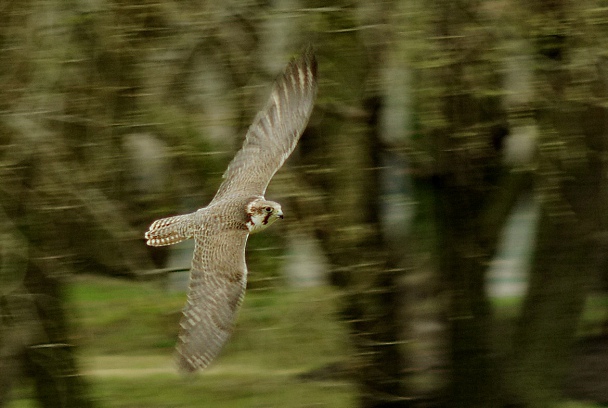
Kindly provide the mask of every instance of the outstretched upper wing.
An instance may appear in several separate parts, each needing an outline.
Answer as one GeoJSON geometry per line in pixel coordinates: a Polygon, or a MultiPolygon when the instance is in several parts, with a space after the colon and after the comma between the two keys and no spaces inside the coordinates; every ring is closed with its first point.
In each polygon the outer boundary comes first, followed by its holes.
{"type": "Polygon", "coordinates": [[[236,315],[243,298],[246,286],[245,247],[248,235],[246,230],[223,229],[220,222],[194,235],[195,244],[187,303],[183,311],[177,349],[177,361],[179,369],[184,372],[192,372],[206,367],[219,353],[231,334],[236,315]]]}
{"type": "Polygon", "coordinates": [[[316,72],[316,62],[312,49],[308,48],[300,57],[290,62],[285,71],[275,84],[266,107],[258,113],[248,130],[244,144],[229,165],[224,175],[224,179],[213,201],[220,200],[233,192],[245,195],[263,195],[272,177],[293,151],[307,123],[312,111],[317,89],[316,72]]]}

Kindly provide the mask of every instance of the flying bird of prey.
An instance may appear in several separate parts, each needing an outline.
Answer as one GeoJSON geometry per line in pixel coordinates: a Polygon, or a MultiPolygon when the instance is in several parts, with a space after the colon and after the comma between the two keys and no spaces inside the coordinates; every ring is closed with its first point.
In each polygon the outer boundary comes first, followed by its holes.
{"type": "Polygon", "coordinates": [[[194,238],[195,246],[191,267],[187,303],[183,310],[177,347],[177,360],[180,371],[191,372],[207,367],[218,354],[230,336],[236,315],[245,293],[247,274],[245,259],[246,242],[249,234],[261,231],[283,216],[280,204],[264,198],[265,191],[272,177],[291,154],[305,128],[312,111],[317,89],[315,57],[311,49],[307,49],[300,57],[291,61],[282,75],[277,79],[265,108],[258,113],[247,132],[243,146],[236,154],[223,176],[224,180],[209,205],[192,213],[160,219],[154,222],[146,233],[147,244],[151,246],[162,246],[174,244],[190,238],[194,238]]]}

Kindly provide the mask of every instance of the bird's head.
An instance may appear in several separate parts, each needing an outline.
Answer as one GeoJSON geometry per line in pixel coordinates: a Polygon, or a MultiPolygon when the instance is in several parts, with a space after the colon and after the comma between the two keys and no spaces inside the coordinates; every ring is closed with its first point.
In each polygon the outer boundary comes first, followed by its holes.
{"type": "Polygon", "coordinates": [[[277,220],[283,218],[283,213],[280,204],[275,202],[262,199],[256,199],[247,204],[246,209],[247,219],[246,224],[251,234],[252,233],[256,233],[266,228],[277,220]]]}

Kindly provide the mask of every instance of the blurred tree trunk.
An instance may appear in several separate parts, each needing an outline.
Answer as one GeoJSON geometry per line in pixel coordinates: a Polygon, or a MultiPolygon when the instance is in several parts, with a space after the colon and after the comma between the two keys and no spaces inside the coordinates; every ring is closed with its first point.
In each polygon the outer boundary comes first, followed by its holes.
{"type": "Polygon", "coordinates": [[[588,288],[598,269],[599,235],[605,222],[605,216],[600,209],[605,198],[605,182],[607,143],[606,77],[601,68],[604,64],[591,52],[584,52],[583,45],[593,50],[593,45],[602,34],[589,28],[576,32],[571,24],[576,21],[584,21],[581,5],[569,0],[550,1],[536,1],[526,4],[534,34],[532,40],[536,54],[536,82],[540,88],[536,115],[541,134],[538,181],[541,198],[541,214],[535,256],[533,261],[529,288],[515,335],[513,370],[519,396],[527,407],[545,407],[559,399],[588,288]],[[574,36],[587,36],[585,42],[574,36]]]}
{"type": "Polygon", "coordinates": [[[64,227],[71,222],[71,201],[53,178],[58,158],[52,155],[61,149],[61,144],[48,143],[48,133],[31,125],[32,111],[45,110],[37,105],[39,72],[32,23],[35,8],[33,2],[3,2],[0,18],[0,95],[2,110],[0,121],[0,372],[0,406],[7,403],[13,383],[25,372],[34,382],[39,404],[43,407],[88,407],[92,405],[87,386],[79,374],[75,361],[74,348],[70,343],[61,290],[66,271],[63,263],[72,253],[66,249],[68,241],[64,227]],[[14,131],[14,122],[24,127],[24,132],[14,131]]]}
{"type": "MultiPolygon", "coordinates": [[[[66,57],[73,49],[70,35],[84,19],[90,24],[89,15],[85,17],[57,2],[7,2],[0,16],[0,94],[3,114],[0,118],[0,220],[2,238],[0,244],[0,391],[1,404],[9,397],[12,382],[24,375],[33,380],[39,405],[46,407],[87,407],[92,405],[87,386],[79,372],[66,314],[64,291],[69,275],[84,265],[123,274],[135,275],[150,265],[140,233],[134,233],[117,204],[100,191],[99,165],[99,156],[85,157],[79,155],[87,147],[102,145],[106,140],[97,133],[94,143],[87,144],[83,139],[93,127],[82,128],[101,121],[85,119],[74,106],[100,114],[101,109],[84,96],[90,88],[79,88],[80,92],[66,92],[68,72],[78,58],[66,57]],[[57,28],[69,21],[74,24],[65,29],[57,28]]],[[[126,98],[122,98],[120,110],[125,111],[126,98]]]]}
{"type": "Polygon", "coordinates": [[[89,387],[77,364],[76,354],[77,350],[70,337],[70,328],[68,324],[65,307],[65,284],[62,278],[58,273],[63,267],[47,257],[39,259],[34,258],[30,260],[24,283],[25,290],[32,300],[32,306],[38,321],[30,321],[25,324],[39,327],[42,335],[31,344],[24,344],[24,371],[34,382],[37,400],[42,408],[86,408],[94,406],[93,401],[89,393],[89,387]]]}
{"type": "Polygon", "coordinates": [[[426,144],[433,161],[431,183],[434,196],[440,276],[449,300],[446,310],[449,319],[450,375],[446,398],[449,407],[499,407],[504,405],[506,392],[503,382],[503,364],[492,337],[497,329],[485,285],[486,273],[497,248],[498,242],[505,220],[519,195],[529,184],[529,174],[511,173],[501,164],[503,140],[509,132],[501,100],[502,81],[495,58],[490,55],[496,38],[489,25],[483,25],[478,2],[438,2],[434,3],[430,37],[435,48],[434,61],[436,67],[423,70],[423,82],[436,90],[428,96],[423,95],[421,124],[426,138],[420,144],[426,144]]]}
{"type": "MultiPolygon", "coordinates": [[[[448,128],[438,130],[435,135],[438,151],[437,163],[439,170],[434,180],[440,271],[446,285],[450,301],[448,309],[450,325],[451,373],[448,404],[452,407],[496,407],[501,394],[498,366],[490,340],[493,327],[492,313],[485,289],[484,281],[488,263],[495,251],[495,237],[485,237],[481,228],[481,217],[486,209],[488,196],[493,190],[498,171],[491,143],[491,121],[500,119],[500,111],[496,110],[496,101],[480,99],[464,76],[464,69],[475,62],[469,57],[472,52],[457,39],[462,35],[466,16],[460,8],[464,5],[442,2],[439,34],[443,39],[444,50],[454,59],[440,76],[444,83],[444,102],[442,111],[448,128]],[[485,108],[490,117],[479,116],[485,108]],[[455,50],[461,51],[461,56],[456,55],[455,50]]],[[[497,83],[484,84],[491,86],[497,83]]]]}
{"type": "Polygon", "coordinates": [[[0,293],[0,312],[3,317],[0,323],[0,380],[1,398],[7,398],[12,382],[24,374],[33,380],[39,405],[43,407],[92,407],[87,385],[77,367],[75,353],[76,348],[72,343],[66,314],[64,294],[65,280],[71,271],[72,248],[69,241],[74,238],[74,234],[65,234],[72,228],[78,207],[69,193],[69,187],[58,182],[56,171],[62,172],[67,170],[59,166],[60,160],[49,153],[49,149],[32,149],[26,136],[12,132],[3,125],[1,135],[3,142],[0,157],[0,177],[3,182],[0,192],[0,224],[4,233],[1,248],[0,279],[3,284],[0,293]]]}
{"type": "Polygon", "coordinates": [[[309,131],[300,144],[306,171],[305,179],[309,186],[313,203],[302,203],[303,212],[312,219],[315,231],[332,265],[331,282],[345,290],[341,316],[349,324],[350,336],[355,351],[354,372],[359,391],[361,407],[410,407],[404,380],[405,362],[402,343],[401,296],[397,282],[402,273],[397,257],[391,253],[381,233],[380,180],[382,146],[380,142],[378,116],[382,101],[378,94],[368,89],[368,82],[378,69],[373,65],[381,63],[365,50],[358,32],[357,8],[337,0],[326,11],[318,14],[316,23],[321,33],[328,33],[328,38],[317,40],[320,71],[321,88],[316,118],[312,119],[309,131]],[[333,95],[331,103],[321,95],[333,95]]]}

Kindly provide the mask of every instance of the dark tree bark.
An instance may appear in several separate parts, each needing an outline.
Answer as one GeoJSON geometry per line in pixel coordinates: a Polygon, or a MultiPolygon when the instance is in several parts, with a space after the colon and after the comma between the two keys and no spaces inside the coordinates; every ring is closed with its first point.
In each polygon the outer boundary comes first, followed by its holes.
{"type": "Polygon", "coordinates": [[[77,362],[77,348],[70,339],[70,328],[66,317],[64,293],[65,285],[61,277],[55,276],[63,267],[57,264],[51,259],[45,258],[37,260],[31,259],[25,278],[24,287],[32,301],[32,306],[39,321],[28,321],[27,325],[38,326],[41,330],[41,337],[31,344],[23,344],[24,349],[23,354],[24,371],[33,380],[36,393],[36,399],[42,408],[86,408],[94,406],[93,400],[90,396],[88,383],[80,371],[77,362]]]}
{"type": "Polygon", "coordinates": [[[381,233],[380,180],[382,147],[379,136],[378,114],[383,100],[366,86],[376,61],[371,61],[357,33],[356,9],[336,2],[336,10],[320,14],[316,23],[325,28],[323,32],[332,33],[325,41],[318,39],[318,53],[321,83],[319,95],[335,95],[332,104],[320,99],[316,114],[300,144],[305,173],[304,177],[312,202],[298,204],[311,223],[331,263],[331,282],[343,290],[344,296],[341,309],[341,318],[347,322],[355,354],[353,371],[360,396],[360,406],[370,408],[410,406],[404,375],[406,365],[402,343],[401,298],[398,281],[403,272],[399,258],[388,247],[381,233]]]}
{"type": "Polygon", "coordinates": [[[496,39],[488,26],[479,27],[480,23],[478,4],[474,2],[438,2],[433,9],[434,15],[432,33],[437,68],[428,69],[421,73],[424,81],[439,89],[433,96],[422,95],[424,106],[433,106],[441,120],[433,122],[421,122],[428,153],[433,158],[433,167],[422,172],[432,174],[430,181],[434,195],[438,255],[441,281],[449,301],[445,310],[449,323],[450,376],[446,396],[446,405],[452,407],[502,407],[505,403],[506,390],[503,381],[503,362],[492,339],[496,327],[485,284],[486,272],[495,253],[504,222],[519,195],[529,184],[529,175],[510,173],[502,164],[502,141],[509,131],[500,97],[502,82],[494,60],[487,53],[496,39]],[[436,122],[444,123],[437,127],[436,122]]]}
{"type": "Polygon", "coordinates": [[[2,125],[3,142],[0,157],[0,177],[4,181],[0,193],[0,223],[4,232],[0,276],[3,283],[0,298],[0,370],[3,374],[0,381],[0,398],[7,399],[13,381],[23,375],[33,379],[38,402],[44,407],[88,407],[93,406],[86,383],[80,374],[76,362],[75,348],[70,339],[70,330],[64,308],[65,300],[62,291],[65,287],[65,281],[71,271],[68,263],[72,259],[69,230],[78,209],[69,192],[69,187],[60,183],[55,177],[59,161],[51,155],[30,149],[25,136],[20,134],[17,142],[15,134],[2,125]]]}
{"type": "MultiPolygon", "coordinates": [[[[571,25],[578,18],[583,19],[581,5],[567,0],[550,2],[537,1],[526,4],[532,20],[542,21],[543,25],[530,40],[535,45],[536,59],[536,80],[542,96],[538,102],[537,121],[541,132],[539,169],[537,176],[541,201],[541,216],[529,287],[514,339],[513,370],[519,397],[528,407],[545,407],[559,399],[587,292],[600,264],[601,232],[606,219],[600,210],[605,199],[605,169],[608,134],[605,126],[606,110],[602,105],[608,95],[602,85],[606,79],[601,70],[588,69],[601,63],[590,53],[582,59],[578,56],[584,43],[575,38],[571,25]],[[577,57],[576,65],[570,63],[577,57]]],[[[588,35],[589,44],[604,34],[592,31],[577,35],[588,35]]]]}

